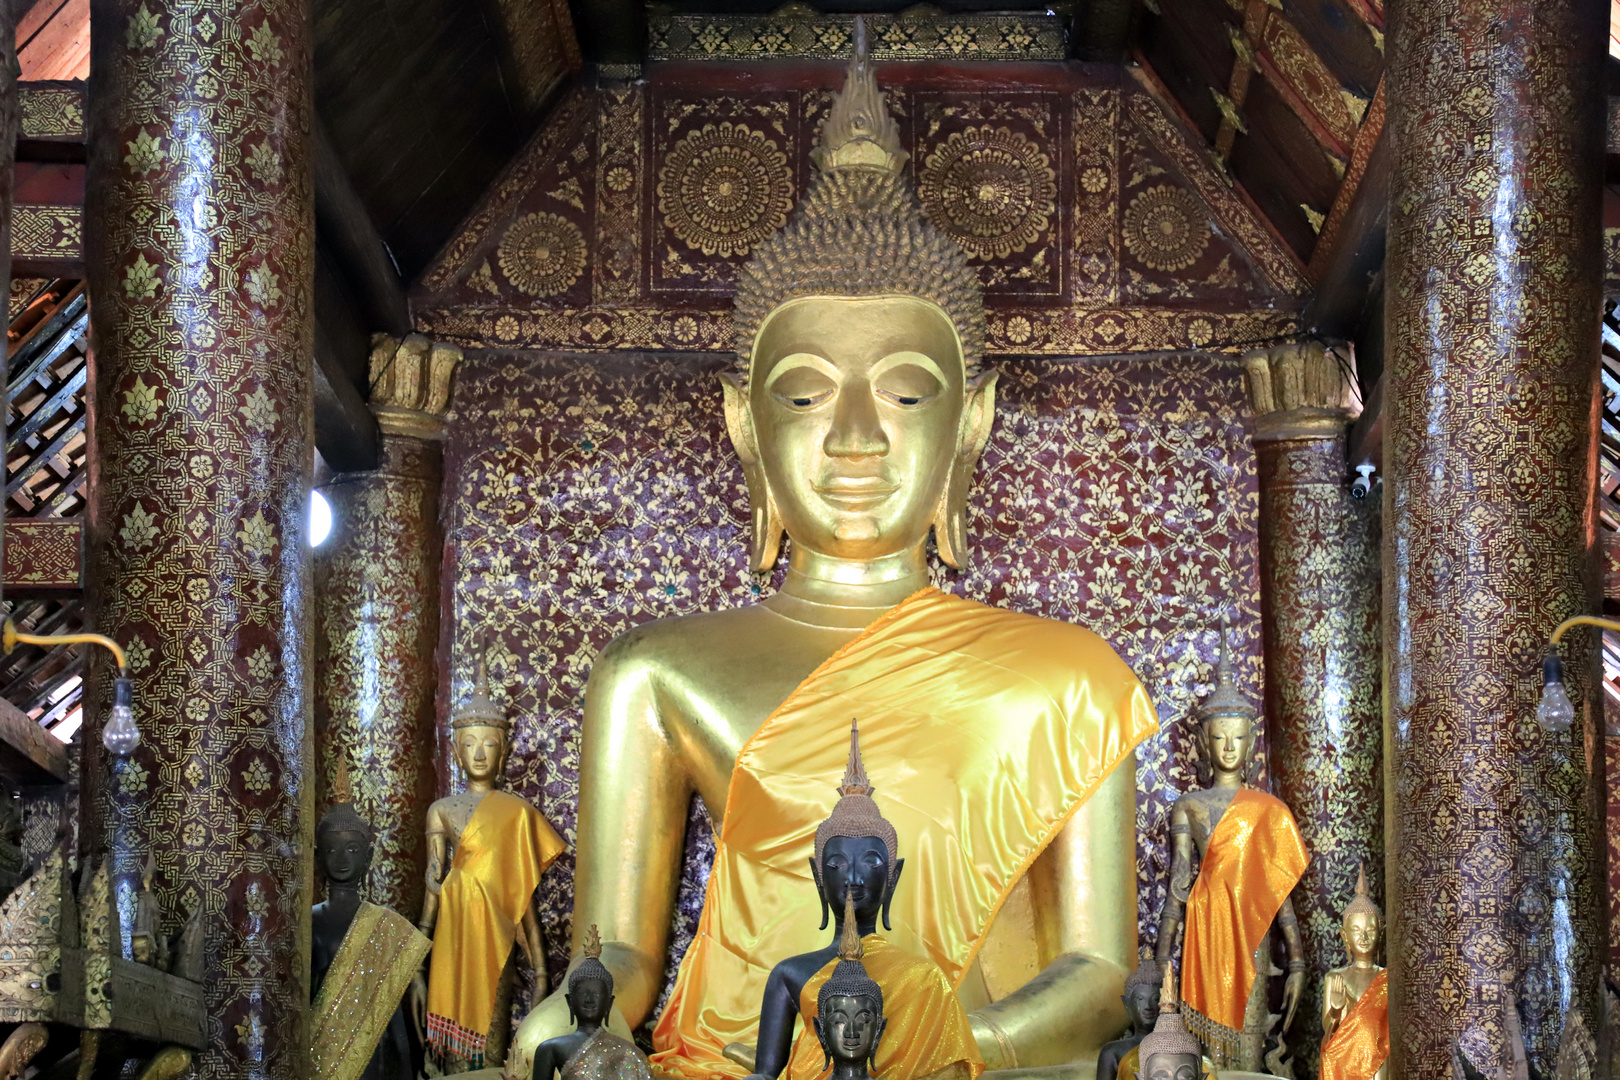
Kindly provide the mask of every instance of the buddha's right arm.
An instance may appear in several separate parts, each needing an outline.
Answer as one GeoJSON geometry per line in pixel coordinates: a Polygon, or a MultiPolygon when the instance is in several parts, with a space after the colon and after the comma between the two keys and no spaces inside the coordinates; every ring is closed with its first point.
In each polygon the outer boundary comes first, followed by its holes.
{"type": "MultiPolygon", "coordinates": [[[[654,1006],[661,986],[668,935],[678,883],[691,792],[684,763],[672,745],[662,720],[656,671],[643,638],[634,632],[613,642],[595,661],[586,691],[579,782],[580,800],[576,842],[575,903],[572,922],[572,955],[578,958],[585,929],[596,924],[603,943],[601,961],[614,976],[614,1014],[626,1028],[609,1021],[609,1029],[629,1039],[629,1030],[640,1025],[654,1006]]],[[[542,1041],[573,1030],[564,995],[567,981],[530,1011],[515,1036],[512,1050],[527,1060],[542,1041]]]]}
{"type": "Polygon", "coordinates": [[[1170,884],[1159,922],[1154,956],[1161,965],[1171,960],[1177,937],[1184,918],[1186,902],[1191,890],[1193,845],[1190,822],[1185,809],[1179,801],[1172,811],[1171,827],[1172,853],[1170,884]]]}

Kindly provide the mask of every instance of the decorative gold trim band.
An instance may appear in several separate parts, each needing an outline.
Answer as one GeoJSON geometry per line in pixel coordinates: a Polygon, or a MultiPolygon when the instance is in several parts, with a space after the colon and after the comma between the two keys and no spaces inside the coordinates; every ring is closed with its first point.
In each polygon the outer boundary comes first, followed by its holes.
{"type": "MultiPolygon", "coordinates": [[[[853,52],[854,16],[824,15],[807,10],[765,15],[650,14],[648,52],[650,60],[752,60],[776,58],[847,60],[853,52]]],[[[938,60],[1065,60],[1067,50],[1062,18],[1053,14],[1021,13],[993,15],[946,15],[935,13],[870,14],[865,17],[871,58],[878,61],[938,60]]]]}

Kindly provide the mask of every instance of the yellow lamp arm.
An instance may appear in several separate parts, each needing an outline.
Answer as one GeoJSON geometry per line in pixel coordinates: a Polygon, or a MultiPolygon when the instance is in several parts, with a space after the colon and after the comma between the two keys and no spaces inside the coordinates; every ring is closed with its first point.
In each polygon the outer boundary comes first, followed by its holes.
{"type": "Polygon", "coordinates": [[[1550,643],[1554,646],[1558,645],[1566,632],[1575,626],[1584,625],[1620,632],[1620,621],[1585,615],[1579,615],[1567,619],[1560,623],[1551,636],[1550,643]]]}
{"type": "Polygon", "coordinates": [[[12,619],[7,618],[0,633],[0,644],[6,654],[10,654],[19,643],[44,646],[84,643],[101,645],[113,653],[118,665],[120,677],[127,675],[127,658],[123,649],[110,638],[103,635],[91,633],[36,635],[18,631],[12,619]]]}

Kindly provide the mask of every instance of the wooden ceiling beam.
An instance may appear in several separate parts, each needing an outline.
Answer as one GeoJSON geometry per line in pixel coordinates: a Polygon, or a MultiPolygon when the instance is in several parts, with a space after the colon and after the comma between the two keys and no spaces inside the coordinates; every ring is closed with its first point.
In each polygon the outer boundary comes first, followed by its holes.
{"type": "Polygon", "coordinates": [[[318,118],[314,125],[317,244],[328,252],[353,289],[369,328],[400,336],[410,333],[411,323],[405,292],[393,261],[318,118]]]}
{"type": "Polygon", "coordinates": [[[375,418],[366,402],[370,333],[357,319],[357,306],[343,277],[334,269],[326,251],[318,248],[315,271],[314,399],[316,447],[333,470],[344,472],[375,469],[380,455],[380,432],[375,418]]]}
{"type": "Polygon", "coordinates": [[[1353,339],[1363,323],[1373,281],[1383,265],[1387,234],[1391,163],[1388,137],[1380,136],[1368,157],[1361,181],[1341,220],[1317,282],[1315,294],[1302,313],[1302,325],[1311,333],[1338,339],[1353,339]]]}

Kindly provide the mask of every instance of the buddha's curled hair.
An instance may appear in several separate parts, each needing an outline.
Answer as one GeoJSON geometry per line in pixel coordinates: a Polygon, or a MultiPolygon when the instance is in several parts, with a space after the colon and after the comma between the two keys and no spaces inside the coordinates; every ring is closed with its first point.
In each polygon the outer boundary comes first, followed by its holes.
{"type": "Polygon", "coordinates": [[[839,996],[859,998],[870,1003],[875,1014],[881,1018],[883,1011],[883,996],[881,988],[867,973],[863,964],[864,946],[857,924],[853,898],[846,898],[845,916],[840,938],[837,963],[832,974],[822,986],[817,995],[818,1013],[824,1017],[831,999],[839,996]]]}
{"type": "Polygon", "coordinates": [[[844,90],[836,96],[813,156],[819,169],[793,218],[780,232],[757,246],[739,274],[734,315],[736,349],[746,376],[758,332],[769,313],[788,300],[812,296],[907,295],[934,302],[949,315],[960,337],[969,374],[976,374],[984,352],[985,324],[981,284],[962,247],[927,221],[902,171],[906,155],[899,147],[898,129],[888,115],[865,55],[864,33],[858,33],[857,51],[844,90]]]}

